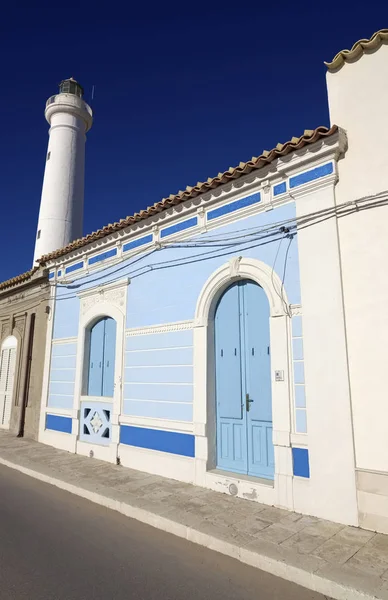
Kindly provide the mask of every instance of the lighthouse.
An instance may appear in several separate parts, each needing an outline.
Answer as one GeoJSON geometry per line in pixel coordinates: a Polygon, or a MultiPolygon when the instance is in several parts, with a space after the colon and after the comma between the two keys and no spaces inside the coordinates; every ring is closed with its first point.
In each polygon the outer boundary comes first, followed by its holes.
{"type": "Polygon", "coordinates": [[[62,81],[59,86],[59,93],[50,97],[46,102],[45,115],[46,119],[50,125],[48,147],[47,151],[34,255],[34,264],[42,256],[63,247],[82,236],[83,228],[85,153],[86,134],[92,126],[93,117],[91,107],[82,99],[84,90],[78,82],[71,78],[62,81]]]}

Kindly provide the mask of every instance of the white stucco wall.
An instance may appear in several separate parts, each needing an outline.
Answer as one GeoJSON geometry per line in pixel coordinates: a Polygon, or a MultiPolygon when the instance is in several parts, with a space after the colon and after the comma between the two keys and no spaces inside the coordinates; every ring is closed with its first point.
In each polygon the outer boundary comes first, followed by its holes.
{"type": "MultiPolygon", "coordinates": [[[[386,378],[388,326],[388,279],[386,275],[388,252],[388,238],[386,227],[388,220],[388,207],[380,204],[343,217],[338,220],[338,226],[344,294],[352,402],[354,417],[356,464],[358,468],[388,472],[387,399],[387,383],[386,378]]],[[[353,63],[345,63],[339,71],[327,74],[327,81],[331,122],[345,129],[348,137],[348,148],[345,158],[338,162],[339,181],[336,187],[336,199],[337,205],[369,195],[375,195],[388,189],[388,154],[386,148],[388,133],[388,81],[386,74],[388,59],[388,46],[384,45],[372,54],[365,54],[353,63]]]]}
{"type": "MultiPolygon", "coordinates": [[[[386,228],[388,220],[388,207],[378,198],[359,203],[359,210],[338,219],[338,228],[343,286],[351,397],[353,416],[358,495],[359,522],[361,526],[388,533],[388,489],[384,472],[388,472],[388,439],[387,432],[388,396],[387,392],[388,280],[386,274],[388,254],[388,238],[386,228]]],[[[338,162],[339,181],[336,187],[336,200],[337,206],[367,196],[375,197],[388,189],[388,154],[385,147],[388,134],[388,80],[386,76],[388,60],[388,45],[383,45],[373,53],[362,55],[356,62],[344,64],[339,71],[327,74],[327,81],[331,122],[345,129],[348,137],[348,148],[345,158],[338,162]]]]}

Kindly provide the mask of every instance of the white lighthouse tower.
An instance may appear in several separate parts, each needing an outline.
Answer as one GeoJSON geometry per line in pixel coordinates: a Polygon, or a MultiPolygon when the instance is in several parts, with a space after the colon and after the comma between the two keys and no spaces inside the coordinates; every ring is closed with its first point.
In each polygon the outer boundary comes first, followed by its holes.
{"type": "Polygon", "coordinates": [[[89,105],[82,99],[83,89],[79,83],[71,78],[62,81],[59,87],[59,94],[52,96],[47,100],[45,112],[46,119],[50,125],[48,145],[34,255],[34,265],[40,257],[64,246],[82,236],[83,223],[85,152],[86,132],[92,127],[92,111],[89,105]]]}

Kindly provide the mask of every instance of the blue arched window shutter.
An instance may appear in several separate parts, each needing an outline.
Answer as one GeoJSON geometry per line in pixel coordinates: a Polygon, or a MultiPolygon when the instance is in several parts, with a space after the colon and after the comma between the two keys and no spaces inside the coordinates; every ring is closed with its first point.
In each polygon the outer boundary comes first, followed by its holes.
{"type": "Polygon", "coordinates": [[[96,396],[113,397],[114,383],[115,354],[116,340],[116,323],[114,319],[107,317],[98,321],[90,330],[90,346],[88,376],[87,395],[92,396],[96,396]]]}

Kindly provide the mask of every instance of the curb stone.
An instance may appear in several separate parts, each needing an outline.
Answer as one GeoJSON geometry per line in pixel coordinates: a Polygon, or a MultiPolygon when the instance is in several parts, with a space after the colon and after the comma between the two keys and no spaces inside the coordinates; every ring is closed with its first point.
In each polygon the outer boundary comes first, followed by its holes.
{"type": "Polygon", "coordinates": [[[377,596],[373,593],[363,592],[351,586],[307,570],[288,564],[285,559],[280,560],[223,540],[167,518],[97,492],[93,492],[81,487],[7,460],[0,457],[0,464],[43,482],[83,498],[106,508],[113,510],[138,521],[163,531],[185,539],[191,542],[238,560],[246,565],[254,567],[278,577],[324,595],[327,599],[342,600],[386,600],[387,596],[377,596]]]}

